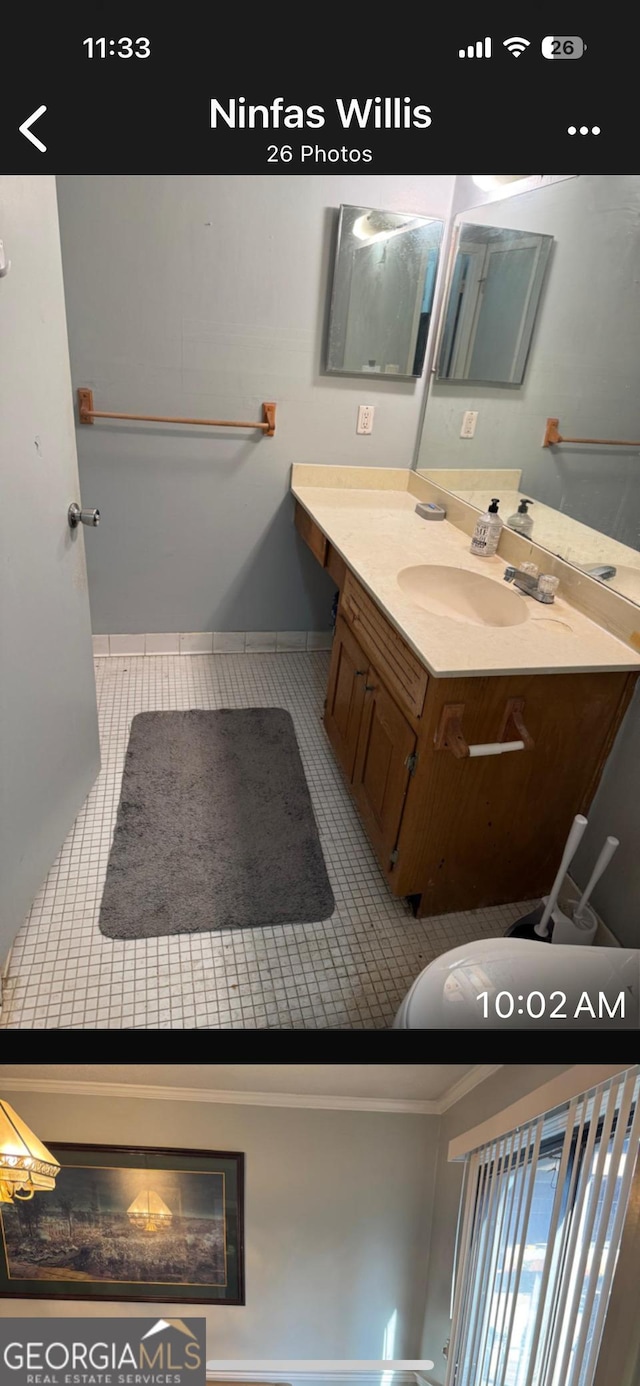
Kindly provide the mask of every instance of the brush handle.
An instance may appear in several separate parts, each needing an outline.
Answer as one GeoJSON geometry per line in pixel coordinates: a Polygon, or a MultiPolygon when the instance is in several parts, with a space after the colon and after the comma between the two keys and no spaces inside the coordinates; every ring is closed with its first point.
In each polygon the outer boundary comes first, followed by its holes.
{"type": "Polygon", "coordinates": [[[574,911],[574,919],[577,919],[589,899],[594,887],[604,872],[619,845],[619,840],[612,836],[608,836],[598,858],[582,895],[574,911]]]}
{"type": "Polygon", "coordinates": [[[541,937],[548,937],[548,923],[556,904],[561,885],[583,835],[587,825],[587,818],[579,813],[574,819],[566,844],[563,856],[540,922],[535,927],[535,932],[541,937]]]}

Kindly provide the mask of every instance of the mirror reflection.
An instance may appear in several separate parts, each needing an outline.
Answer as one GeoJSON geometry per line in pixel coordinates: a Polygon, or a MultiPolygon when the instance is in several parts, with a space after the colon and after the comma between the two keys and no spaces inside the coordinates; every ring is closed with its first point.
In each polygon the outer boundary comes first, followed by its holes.
{"type": "Polygon", "coordinates": [[[525,374],[520,388],[509,390],[477,381],[453,390],[449,380],[434,379],[430,388],[416,466],[483,510],[492,496],[500,496],[500,513],[506,524],[516,515],[522,521],[521,501],[530,501],[524,535],[640,604],[640,177],[635,175],[569,176],[521,194],[468,209],[458,219],[461,229],[470,223],[474,238],[478,227],[514,229],[554,241],[525,374]],[[463,436],[463,416],[469,411],[476,415],[463,436]]]}
{"type": "Polygon", "coordinates": [[[463,224],[460,228],[444,315],[444,324],[437,370],[438,379],[463,380],[501,384],[518,384],[522,382],[552,240],[551,236],[492,226],[463,224]]]}
{"type": "Polygon", "coordinates": [[[341,205],[330,312],[326,369],[328,373],[376,375],[381,374],[415,378],[422,374],[431,320],[443,222],[434,218],[357,206],[341,205]]]}

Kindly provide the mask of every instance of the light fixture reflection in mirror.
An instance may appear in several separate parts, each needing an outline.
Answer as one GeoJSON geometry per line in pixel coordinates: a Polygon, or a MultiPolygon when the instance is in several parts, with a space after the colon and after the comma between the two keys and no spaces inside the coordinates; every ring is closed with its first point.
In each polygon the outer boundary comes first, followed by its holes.
{"type": "Polygon", "coordinates": [[[166,1229],[171,1226],[173,1214],[161,1197],[152,1189],[142,1189],[127,1210],[127,1215],[132,1225],[145,1233],[154,1233],[166,1229]]]}
{"type": "Polygon", "coordinates": [[[340,211],[330,313],[326,368],[329,374],[383,375],[417,379],[422,373],[430,328],[443,222],[420,215],[343,204],[340,211]]]}
{"type": "Polygon", "coordinates": [[[529,177],[529,175],[472,175],[472,180],[475,185],[484,191],[490,192],[510,183],[519,182],[529,177]]]}

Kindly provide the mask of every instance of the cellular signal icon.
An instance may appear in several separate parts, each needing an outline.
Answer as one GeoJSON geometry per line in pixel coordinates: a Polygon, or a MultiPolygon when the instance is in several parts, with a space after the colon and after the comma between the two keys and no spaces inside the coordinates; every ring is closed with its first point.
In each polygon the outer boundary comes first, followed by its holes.
{"type": "Polygon", "coordinates": [[[459,58],[490,58],[492,55],[492,41],[490,37],[486,37],[484,40],[480,40],[470,45],[466,48],[459,49],[459,58]]]}

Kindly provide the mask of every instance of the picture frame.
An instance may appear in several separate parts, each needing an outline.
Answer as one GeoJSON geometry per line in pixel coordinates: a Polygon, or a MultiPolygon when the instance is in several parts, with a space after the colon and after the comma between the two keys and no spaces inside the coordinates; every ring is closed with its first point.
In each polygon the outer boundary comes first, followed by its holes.
{"type": "Polygon", "coordinates": [[[36,1193],[32,1200],[0,1205],[0,1297],[72,1300],[244,1305],[244,1153],[181,1148],[97,1145],[46,1141],[46,1145],[61,1166],[53,1192],[36,1193]]]}

